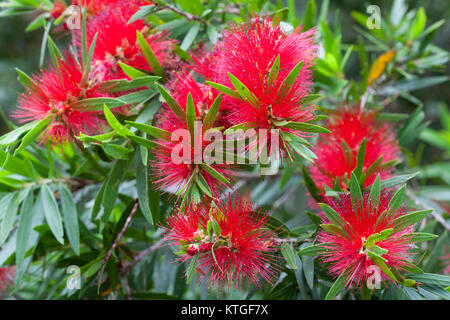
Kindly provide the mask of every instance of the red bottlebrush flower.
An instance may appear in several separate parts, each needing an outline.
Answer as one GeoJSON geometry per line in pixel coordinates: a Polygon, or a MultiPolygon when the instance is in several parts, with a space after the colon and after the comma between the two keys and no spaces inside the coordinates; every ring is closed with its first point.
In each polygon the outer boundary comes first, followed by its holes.
{"type": "Polygon", "coordinates": [[[198,255],[198,271],[208,277],[208,283],[213,286],[220,287],[235,285],[237,287],[241,287],[246,284],[251,285],[261,285],[260,277],[269,282],[277,269],[275,256],[273,255],[274,249],[271,245],[275,233],[265,227],[267,216],[260,211],[256,212],[251,204],[238,198],[232,200],[231,198],[220,202],[213,206],[202,203],[197,205],[187,205],[185,212],[177,211],[168,218],[168,233],[165,237],[170,244],[180,246],[180,261],[185,262],[198,255]]]}
{"type": "Polygon", "coordinates": [[[56,143],[72,140],[74,136],[78,135],[82,132],[93,133],[98,132],[103,122],[98,116],[98,112],[91,112],[79,110],[77,103],[81,100],[89,98],[103,97],[107,95],[99,89],[99,85],[89,79],[83,80],[83,71],[77,60],[71,54],[64,54],[63,58],[57,61],[56,65],[32,77],[32,83],[27,87],[25,92],[18,98],[18,109],[14,112],[14,117],[19,118],[21,122],[40,120],[50,116],[52,120],[44,132],[45,139],[50,139],[56,143]]]}
{"type": "MultiPolygon", "coordinates": [[[[183,189],[185,194],[188,182],[194,182],[190,178],[195,175],[201,176],[210,188],[212,195],[217,195],[227,184],[223,181],[217,179],[203,169],[199,164],[205,162],[203,157],[205,149],[213,142],[207,141],[206,127],[202,127],[202,136],[198,135],[197,139],[183,136],[183,140],[167,139],[158,139],[153,162],[153,174],[155,179],[155,183],[160,189],[176,191],[183,189]],[[189,156],[184,154],[183,150],[176,151],[178,147],[186,138],[191,139],[190,148],[190,157],[189,161],[174,161],[172,152],[181,159],[189,156]]],[[[186,69],[180,73],[175,75],[175,77],[168,85],[171,90],[172,96],[182,109],[186,111],[187,99],[189,93],[191,94],[194,104],[198,122],[201,123],[217,96],[210,87],[196,82],[186,69]]],[[[165,102],[157,117],[156,126],[166,131],[172,136],[177,132],[181,130],[188,134],[188,126],[185,119],[180,119],[165,102]]],[[[229,180],[232,174],[229,164],[213,163],[209,165],[227,180],[229,180]]],[[[221,117],[219,112],[212,127],[220,126],[221,117]]]]}
{"type": "Polygon", "coordinates": [[[328,121],[328,127],[332,134],[325,135],[321,135],[313,149],[317,157],[314,164],[311,168],[311,176],[319,188],[323,190],[323,183],[333,189],[333,182],[336,178],[343,188],[345,185],[345,178],[349,179],[351,173],[355,168],[357,164],[357,155],[364,138],[366,141],[366,147],[363,170],[366,175],[364,186],[368,186],[372,184],[379,173],[382,180],[389,178],[391,173],[392,169],[388,164],[396,160],[400,159],[400,150],[394,133],[388,123],[382,122],[376,119],[377,114],[373,111],[363,111],[358,108],[345,109],[334,112],[330,117],[328,121]]]}
{"type": "Polygon", "coordinates": [[[3,293],[7,288],[9,286],[13,283],[13,279],[15,274],[15,266],[11,266],[13,267],[1,267],[0,270],[0,293],[3,293]]]}
{"type": "MultiPolygon", "coordinates": [[[[386,192],[382,192],[377,206],[369,199],[367,195],[363,198],[363,202],[353,206],[350,195],[341,195],[336,199],[329,201],[329,205],[340,217],[345,222],[331,224],[330,220],[327,216],[322,215],[323,230],[319,232],[317,245],[325,249],[321,254],[320,259],[327,265],[328,271],[333,277],[337,277],[344,273],[347,285],[360,286],[369,279],[377,266],[370,254],[375,253],[382,257],[387,267],[399,270],[405,270],[413,265],[409,260],[412,254],[408,251],[414,247],[412,237],[413,227],[406,224],[402,224],[401,220],[395,220],[407,213],[404,208],[390,210],[389,203],[392,197],[386,192]],[[378,232],[379,237],[375,236],[378,232]]],[[[390,280],[381,268],[379,280],[390,280]]]]}
{"type": "MultiPolygon", "coordinates": [[[[150,33],[148,27],[144,24],[143,20],[138,20],[130,24],[127,23],[131,17],[139,8],[136,3],[125,1],[121,1],[115,6],[108,7],[90,20],[87,24],[87,45],[90,46],[95,34],[98,33],[92,64],[93,71],[100,81],[128,78],[120,67],[119,62],[123,63],[142,70],[151,71],[137,40],[136,32],[139,31],[144,35],[148,43],[161,65],[167,68],[173,65],[177,60],[174,56],[173,51],[175,47],[176,41],[168,38],[168,34],[164,32],[156,33],[150,33]]],[[[81,45],[81,29],[75,35],[75,43],[80,49],[81,45]]]]}
{"type": "MultiPolygon", "coordinates": [[[[290,129],[284,126],[287,121],[298,122],[308,122],[314,118],[314,106],[302,106],[302,101],[310,92],[312,81],[311,66],[316,55],[317,47],[314,43],[314,29],[301,33],[301,27],[289,34],[285,33],[280,25],[268,18],[255,17],[250,23],[238,26],[233,26],[230,31],[225,31],[223,38],[218,44],[211,58],[217,63],[213,73],[208,68],[202,70],[208,80],[219,83],[230,88],[235,89],[229,77],[230,73],[241,81],[254,96],[253,102],[249,99],[238,99],[228,96],[223,99],[228,112],[227,120],[233,125],[251,122],[254,130],[263,129],[278,129],[292,133],[300,137],[306,137],[310,135],[300,130],[290,129]],[[284,81],[288,75],[301,61],[303,65],[291,88],[281,90],[284,81]],[[278,74],[271,79],[268,75],[278,56],[280,58],[278,74]]],[[[280,140],[281,149],[285,149],[280,140]]]]}

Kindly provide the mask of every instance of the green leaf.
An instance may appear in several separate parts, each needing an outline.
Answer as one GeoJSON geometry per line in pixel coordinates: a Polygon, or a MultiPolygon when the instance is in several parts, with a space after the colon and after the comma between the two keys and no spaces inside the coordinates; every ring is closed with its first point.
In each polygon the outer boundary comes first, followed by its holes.
{"type": "Polygon", "coordinates": [[[194,178],[195,181],[198,186],[202,192],[212,198],[212,191],[207,182],[202,175],[196,175],[194,178]]]}
{"type": "Polygon", "coordinates": [[[154,74],[161,77],[163,79],[165,79],[165,74],[163,69],[156,56],[152,50],[146,39],[144,37],[139,31],[135,31],[137,32],[137,39],[144,55],[146,59],[154,74]]]}
{"type": "Polygon", "coordinates": [[[335,281],[325,297],[325,300],[330,300],[337,296],[341,291],[343,289],[344,289],[346,284],[348,280],[347,278],[348,278],[345,274],[345,270],[335,281]]]}
{"type": "Polygon", "coordinates": [[[406,192],[406,185],[404,185],[400,188],[399,188],[392,198],[389,203],[389,212],[393,212],[397,211],[397,209],[401,207],[403,203],[404,196],[406,192]]]}
{"type": "Polygon", "coordinates": [[[129,135],[134,135],[132,132],[120,123],[106,105],[104,105],[104,113],[107,121],[114,131],[118,134],[123,137],[127,137],[129,135]]]}
{"type": "Polygon", "coordinates": [[[197,255],[195,255],[191,260],[188,267],[186,271],[187,279],[187,283],[190,283],[194,275],[198,265],[198,260],[199,256],[197,255]]]}
{"type": "Polygon", "coordinates": [[[408,278],[410,278],[419,282],[431,285],[445,286],[444,287],[450,286],[450,276],[446,275],[435,274],[429,273],[423,273],[421,274],[414,274],[408,275],[408,278]]]}
{"type": "Polygon", "coordinates": [[[356,167],[353,172],[360,183],[362,186],[364,182],[363,180],[362,182],[363,172],[363,167],[365,158],[366,148],[366,140],[365,137],[361,143],[360,148],[357,155],[357,163],[356,167]]]}
{"type": "Polygon", "coordinates": [[[302,61],[296,65],[291,71],[285,79],[282,84],[278,91],[277,96],[278,97],[285,95],[289,93],[298,77],[300,72],[301,72],[303,65],[303,61],[302,61]]]}
{"type": "Polygon", "coordinates": [[[190,133],[191,139],[193,141],[194,141],[195,131],[195,124],[197,116],[196,115],[196,110],[194,102],[191,93],[188,93],[186,105],[186,123],[190,133]]]}
{"type": "Polygon", "coordinates": [[[212,167],[210,165],[202,163],[201,165],[200,163],[201,168],[203,169],[214,178],[224,183],[225,184],[230,184],[230,181],[226,178],[220,173],[212,167]]]}
{"type": "Polygon", "coordinates": [[[387,261],[384,258],[377,254],[369,250],[367,252],[372,261],[381,268],[381,269],[387,276],[393,280],[398,282],[399,281],[395,275],[393,273],[390,268],[386,265],[385,261],[387,261]]]}
{"type": "Polygon", "coordinates": [[[148,77],[148,74],[135,68],[125,64],[126,63],[119,62],[119,64],[124,73],[133,80],[145,77],[148,77]]]}
{"type": "Polygon", "coordinates": [[[103,196],[102,202],[104,210],[102,220],[104,222],[108,221],[110,215],[115,206],[117,195],[118,195],[119,187],[128,166],[129,162],[128,160],[116,160],[116,161],[109,176],[108,176],[103,196]]]}
{"type": "Polygon", "coordinates": [[[16,71],[18,75],[18,79],[19,81],[23,86],[27,88],[32,87],[32,85],[36,86],[36,84],[33,79],[24,72],[18,68],[15,68],[16,71]]]}
{"type": "Polygon", "coordinates": [[[420,7],[416,14],[416,15],[409,29],[410,30],[409,35],[409,39],[412,40],[418,37],[424,29],[426,25],[426,16],[425,11],[423,7],[420,7]]]}
{"type": "Polygon", "coordinates": [[[16,242],[16,263],[19,269],[21,269],[27,250],[31,232],[32,232],[33,211],[34,199],[34,195],[32,190],[30,189],[27,194],[22,205],[20,212],[16,242]]]}
{"type": "Polygon", "coordinates": [[[131,153],[135,150],[129,149],[120,145],[107,143],[102,145],[103,150],[104,150],[107,155],[113,158],[120,159],[127,159],[130,153],[131,153]]]}
{"type": "Polygon", "coordinates": [[[398,217],[394,220],[394,224],[397,225],[403,226],[403,227],[407,226],[412,225],[421,221],[429,215],[433,210],[423,210],[421,211],[417,211],[398,217]]]}
{"type": "Polygon", "coordinates": [[[373,247],[376,242],[378,242],[382,241],[388,237],[392,234],[393,230],[392,228],[387,228],[389,229],[385,229],[378,233],[373,234],[368,237],[365,243],[366,245],[366,247],[373,247]]]}
{"type": "Polygon", "coordinates": [[[135,135],[130,135],[126,136],[131,140],[148,149],[152,149],[159,144],[156,143],[156,142],[148,140],[148,139],[135,135]]]}
{"type": "Polygon", "coordinates": [[[295,269],[294,270],[298,268],[296,262],[295,253],[293,248],[291,244],[287,242],[284,242],[281,246],[281,253],[286,260],[291,269],[295,269]]]}
{"type": "Polygon", "coordinates": [[[437,238],[438,236],[438,235],[427,233],[411,233],[412,237],[411,241],[414,242],[423,242],[432,240],[437,238]]]}
{"type": "Polygon", "coordinates": [[[62,221],[60,212],[57,204],[53,194],[45,183],[41,188],[40,194],[42,203],[43,205],[44,215],[50,229],[58,242],[64,245],[64,240],[63,236],[64,234],[62,221]]]}
{"type": "Polygon", "coordinates": [[[308,30],[315,26],[316,10],[316,4],[315,0],[309,0],[306,7],[303,22],[303,30],[308,30]]]}
{"type": "Polygon", "coordinates": [[[155,13],[161,9],[156,5],[152,4],[150,5],[142,6],[136,13],[132,15],[128,22],[128,24],[131,24],[136,21],[139,20],[143,19],[155,13]]]}
{"type": "Polygon", "coordinates": [[[0,137],[0,145],[6,146],[11,144],[15,142],[21,137],[23,136],[37,125],[40,121],[35,121],[26,124],[15,129],[14,130],[7,133],[0,137]]]}
{"type": "Polygon", "coordinates": [[[14,225],[16,219],[18,207],[19,206],[17,193],[9,193],[2,202],[3,206],[2,210],[4,210],[3,217],[1,224],[0,233],[0,246],[2,246],[7,238],[10,232],[14,225]]]}
{"type": "Polygon", "coordinates": [[[381,187],[381,183],[380,174],[378,174],[371,188],[371,190],[369,196],[370,199],[374,205],[374,206],[378,206],[379,201],[380,199],[381,187]]]}
{"type": "Polygon", "coordinates": [[[350,188],[351,200],[354,206],[358,205],[357,204],[357,202],[360,206],[363,202],[362,194],[360,186],[358,180],[353,172],[351,173],[350,184],[350,188]]]}
{"type": "Polygon", "coordinates": [[[156,84],[160,92],[164,99],[175,114],[178,116],[180,120],[185,121],[186,117],[186,113],[180,106],[176,101],[164,87],[157,83],[158,84],[156,84]]]}
{"type": "Polygon", "coordinates": [[[309,246],[299,251],[298,252],[299,255],[304,256],[317,256],[322,255],[327,250],[322,247],[317,245],[311,245],[313,246],[309,246]]]}
{"type": "Polygon", "coordinates": [[[31,130],[27,132],[23,138],[19,147],[15,150],[14,154],[16,154],[23,150],[24,148],[30,144],[45,130],[52,119],[51,117],[46,117],[35,124],[31,130]]]}
{"type": "Polygon", "coordinates": [[[171,133],[165,130],[146,124],[135,122],[129,121],[125,121],[126,123],[135,128],[156,138],[163,139],[169,141],[171,141],[171,133]]]}
{"type": "Polygon", "coordinates": [[[63,218],[64,226],[70,243],[75,253],[79,256],[80,254],[80,236],[78,219],[78,215],[76,206],[72,197],[72,193],[68,190],[66,186],[62,185],[59,188],[61,199],[61,206],[63,218]]]}
{"type": "Polygon", "coordinates": [[[213,231],[216,236],[220,236],[221,234],[221,229],[218,223],[215,219],[211,217],[211,222],[213,231]]]}
{"type": "Polygon", "coordinates": [[[273,86],[276,82],[278,77],[280,66],[280,55],[278,55],[273,64],[270,70],[267,78],[268,80],[269,85],[273,86]]]}
{"type": "Polygon", "coordinates": [[[181,49],[185,51],[189,49],[196,38],[200,30],[200,23],[196,22],[190,27],[190,28],[183,40],[180,46],[181,49]]]}
{"type": "Polygon", "coordinates": [[[329,130],[320,126],[311,124],[312,123],[298,122],[289,122],[282,126],[290,129],[299,130],[304,132],[308,132],[327,133],[332,133],[329,130]]]}
{"type": "Polygon", "coordinates": [[[99,97],[97,98],[89,98],[81,100],[74,104],[74,109],[84,112],[95,111],[100,111],[104,109],[104,105],[107,105],[109,109],[116,108],[122,106],[126,104],[126,102],[121,100],[117,98],[103,97],[99,97]]]}
{"type": "Polygon", "coordinates": [[[235,91],[223,85],[209,81],[205,81],[205,85],[206,84],[212,87],[222,93],[233,98],[240,100],[241,98],[241,97],[238,92],[235,91]]]}
{"type": "Polygon", "coordinates": [[[328,218],[334,225],[342,227],[346,226],[348,223],[332,208],[328,205],[323,203],[319,203],[319,207],[320,206],[322,210],[328,218]]]}
{"type": "Polygon", "coordinates": [[[229,78],[231,82],[240,96],[242,100],[246,101],[253,105],[254,107],[258,108],[259,106],[259,102],[257,98],[240,80],[230,73],[228,73],[229,78]]]}
{"type": "Polygon", "coordinates": [[[159,213],[159,195],[157,200],[153,194],[154,192],[151,187],[151,179],[148,172],[149,168],[142,163],[142,161],[138,161],[137,168],[136,177],[136,181],[138,196],[139,205],[144,216],[148,220],[150,224],[156,226],[160,220],[159,213]],[[149,202],[152,201],[152,204],[149,202]]]}
{"type": "Polygon", "coordinates": [[[411,179],[420,173],[419,171],[411,174],[400,175],[381,181],[381,188],[384,189],[390,188],[397,185],[404,183],[411,179]]]}
{"type": "Polygon", "coordinates": [[[206,115],[203,121],[203,131],[206,131],[214,126],[214,123],[218,113],[222,99],[223,95],[219,94],[216,98],[211,106],[208,110],[206,115]]]}

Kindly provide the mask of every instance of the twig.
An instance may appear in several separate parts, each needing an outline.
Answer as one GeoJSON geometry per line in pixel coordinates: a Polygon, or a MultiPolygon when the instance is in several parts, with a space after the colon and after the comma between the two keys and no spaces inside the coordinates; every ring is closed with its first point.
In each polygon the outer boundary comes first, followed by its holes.
{"type": "Polygon", "coordinates": [[[124,267],[123,273],[126,274],[128,270],[136,264],[147,256],[149,255],[159,248],[164,244],[165,240],[166,239],[162,238],[156,242],[151,246],[145,250],[140,252],[133,260],[133,261],[124,267]]]}
{"type": "Polygon", "coordinates": [[[406,192],[406,193],[410,199],[411,198],[417,205],[419,205],[428,210],[432,210],[433,211],[429,214],[434,217],[433,218],[437,221],[448,231],[450,230],[450,226],[448,225],[443,217],[437,213],[436,213],[434,209],[419,199],[412,191],[408,189],[406,192]]]}
{"type": "Polygon", "coordinates": [[[99,272],[97,276],[97,283],[99,283],[100,279],[101,276],[105,268],[107,263],[111,256],[113,252],[117,247],[119,243],[122,239],[132,220],[138,209],[139,205],[137,199],[134,205],[130,214],[127,218],[125,223],[122,229],[111,247],[108,251],[103,262],[99,272]]]}
{"type": "Polygon", "coordinates": [[[273,240],[273,244],[276,246],[280,246],[284,243],[288,243],[292,245],[305,243],[306,242],[311,242],[314,240],[310,239],[298,240],[295,238],[277,238],[273,240]]]}
{"type": "Polygon", "coordinates": [[[159,4],[157,4],[158,7],[172,11],[184,17],[189,21],[198,21],[203,23],[207,25],[209,24],[209,22],[202,18],[198,16],[185,12],[182,11],[175,7],[168,4],[163,4],[165,5],[159,4]]]}

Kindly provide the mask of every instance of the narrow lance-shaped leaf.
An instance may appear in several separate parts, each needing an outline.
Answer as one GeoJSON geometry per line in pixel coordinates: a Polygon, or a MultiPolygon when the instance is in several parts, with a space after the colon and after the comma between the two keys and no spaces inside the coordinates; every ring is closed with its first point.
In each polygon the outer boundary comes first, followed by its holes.
{"type": "Polygon", "coordinates": [[[280,55],[278,55],[273,64],[269,72],[268,77],[268,82],[271,86],[275,84],[277,80],[280,67],[280,55]]]}
{"type": "Polygon", "coordinates": [[[296,65],[291,71],[285,79],[282,85],[278,91],[277,96],[278,97],[286,94],[289,93],[298,77],[300,72],[301,72],[303,65],[303,61],[302,61],[296,65]]]}
{"type": "Polygon", "coordinates": [[[209,81],[205,81],[205,85],[206,84],[212,87],[222,93],[236,99],[241,99],[239,93],[223,85],[209,81]]]}
{"type": "Polygon", "coordinates": [[[195,139],[194,138],[195,134],[194,129],[195,131],[196,114],[196,110],[192,95],[189,93],[187,97],[186,108],[186,121],[189,132],[190,132],[191,138],[192,143],[193,143],[195,139]]]}
{"type": "Polygon", "coordinates": [[[134,135],[132,132],[120,123],[106,105],[104,105],[104,113],[107,121],[114,131],[121,136],[126,137],[129,135],[134,135]]]}
{"type": "Polygon", "coordinates": [[[59,243],[64,244],[63,234],[64,235],[62,220],[60,212],[53,194],[45,183],[41,188],[40,194],[43,206],[45,218],[53,234],[59,243]]]}
{"type": "Polygon", "coordinates": [[[163,69],[156,56],[143,35],[138,31],[137,32],[137,39],[145,57],[153,72],[155,74],[159,76],[163,79],[165,79],[165,74],[163,69]]]}
{"type": "Polygon", "coordinates": [[[135,128],[156,138],[164,139],[168,141],[171,141],[171,133],[163,129],[146,124],[129,121],[125,121],[126,123],[135,128]]]}
{"type": "Polygon", "coordinates": [[[362,204],[363,201],[361,189],[358,180],[353,172],[351,173],[350,184],[350,189],[351,199],[352,203],[356,210],[357,207],[362,204]]]}
{"type": "Polygon", "coordinates": [[[209,129],[213,127],[216,118],[219,110],[222,99],[223,94],[219,94],[216,98],[211,106],[208,110],[206,115],[203,121],[203,131],[207,131],[209,129]]]}
{"type": "Polygon", "coordinates": [[[248,101],[252,105],[257,108],[259,107],[259,102],[257,98],[240,80],[230,73],[228,73],[229,78],[234,87],[241,97],[241,99],[248,101]]]}
{"type": "Polygon", "coordinates": [[[180,120],[185,121],[186,117],[186,113],[180,106],[176,101],[164,87],[157,83],[158,84],[156,84],[161,94],[166,102],[172,110],[179,118],[180,120]]]}
{"type": "Polygon", "coordinates": [[[283,256],[286,260],[288,264],[292,269],[296,269],[298,268],[296,262],[295,253],[290,243],[286,242],[284,242],[281,247],[281,252],[283,256]]]}
{"type": "Polygon", "coordinates": [[[33,191],[29,190],[22,205],[20,212],[18,227],[16,242],[16,263],[20,270],[20,268],[24,259],[28,245],[29,239],[32,229],[32,218],[34,199],[33,191]]]}
{"type": "Polygon", "coordinates": [[[378,204],[380,199],[381,187],[381,181],[380,174],[378,174],[371,188],[371,190],[369,196],[370,199],[374,205],[374,206],[378,206],[378,204]]]}
{"type": "Polygon", "coordinates": [[[61,206],[64,224],[65,229],[70,243],[75,253],[78,255],[80,254],[80,237],[78,217],[77,209],[73,199],[71,193],[66,186],[62,185],[59,188],[61,199],[61,206]]]}
{"type": "Polygon", "coordinates": [[[406,184],[399,188],[392,198],[389,203],[389,213],[394,212],[401,207],[403,203],[403,199],[406,192],[406,184]]]}
{"type": "Polygon", "coordinates": [[[194,275],[198,265],[198,255],[195,255],[191,260],[187,269],[186,272],[187,283],[190,283],[194,275]]]}
{"type": "Polygon", "coordinates": [[[360,148],[357,155],[357,164],[355,169],[354,170],[355,175],[361,185],[363,185],[364,181],[362,181],[363,173],[363,168],[366,150],[366,140],[365,137],[361,143],[360,148]]]}
{"type": "Polygon", "coordinates": [[[17,214],[18,206],[19,205],[17,200],[18,196],[17,193],[11,193],[6,196],[7,198],[4,204],[5,211],[4,212],[0,230],[0,246],[2,246],[7,238],[15,222],[17,214]]]}
{"type": "Polygon", "coordinates": [[[220,173],[208,164],[200,164],[201,168],[203,169],[214,178],[217,179],[226,184],[228,184],[231,182],[220,173]]]}
{"type": "Polygon", "coordinates": [[[348,275],[347,277],[345,270],[335,281],[330,289],[327,294],[325,298],[325,300],[330,300],[337,296],[342,289],[344,289],[346,284],[348,280],[348,275]]]}
{"type": "Polygon", "coordinates": [[[51,121],[53,119],[49,116],[41,120],[28,132],[25,135],[22,139],[21,143],[17,149],[15,150],[14,154],[16,154],[23,150],[23,149],[34,141],[46,128],[51,121]]]}

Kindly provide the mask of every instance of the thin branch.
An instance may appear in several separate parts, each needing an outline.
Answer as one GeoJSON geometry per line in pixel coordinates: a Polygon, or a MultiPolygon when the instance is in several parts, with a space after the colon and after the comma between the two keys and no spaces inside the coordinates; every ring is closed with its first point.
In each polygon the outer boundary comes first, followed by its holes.
{"type": "Polygon", "coordinates": [[[161,238],[151,246],[145,250],[140,252],[133,260],[133,261],[124,267],[123,273],[126,274],[128,270],[139,262],[159,248],[164,244],[165,240],[164,238],[161,238]]]}
{"type": "Polygon", "coordinates": [[[177,8],[173,6],[168,4],[162,5],[161,4],[157,4],[157,6],[163,9],[166,9],[171,11],[186,18],[186,20],[191,21],[198,21],[208,25],[209,23],[208,21],[196,15],[191,14],[187,12],[182,11],[177,8]]]}
{"type": "Polygon", "coordinates": [[[97,276],[97,283],[99,283],[101,275],[103,272],[105,268],[107,263],[111,256],[113,252],[117,247],[119,243],[122,239],[132,220],[138,210],[138,206],[139,206],[137,199],[134,205],[130,214],[127,218],[125,223],[122,229],[111,247],[108,251],[106,255],[101,268],[100,267],[100,271],[97,276]]]}

